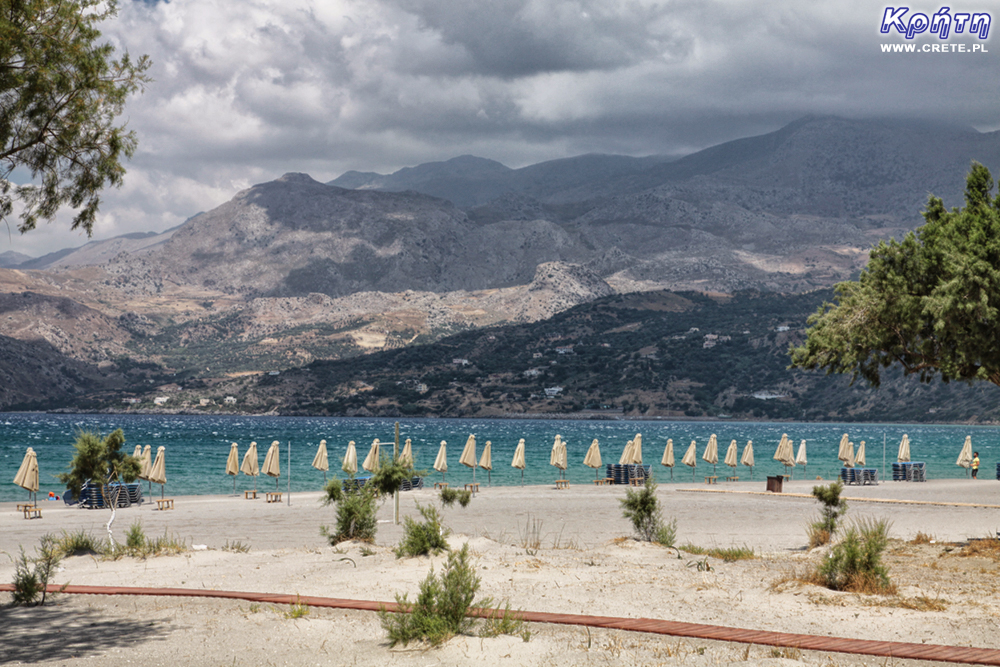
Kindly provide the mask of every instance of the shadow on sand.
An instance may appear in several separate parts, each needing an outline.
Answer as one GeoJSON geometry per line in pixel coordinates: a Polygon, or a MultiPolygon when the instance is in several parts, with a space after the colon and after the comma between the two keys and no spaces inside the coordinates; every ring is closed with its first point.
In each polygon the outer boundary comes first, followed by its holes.
{"type": "Polygon", "coordinates": [[[111,648],[132,646],[137,643],[165,638],[173,628],[165,621],[137,621],[129,618],[124,610],[122,616],[111,616],[102,611],[88,608],[80,601],[59,598],[40,607],[22,607],[0,606],[0,664],[21,663],[31,664],[78,658],[105,652],[111,648]]]}

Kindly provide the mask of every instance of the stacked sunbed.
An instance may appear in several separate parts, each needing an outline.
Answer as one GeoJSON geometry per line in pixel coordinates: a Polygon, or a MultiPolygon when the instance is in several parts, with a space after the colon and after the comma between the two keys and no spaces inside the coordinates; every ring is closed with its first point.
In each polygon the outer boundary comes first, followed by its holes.
{"type": "Polygon", "coordinates": [[[879,479],[878,474],[878,469],[872,468],[852,468],[842,467],[840,473],[841,481],[845,484],[854,484],[858,485],[871,484],[878,484],[879,479]]]}
{"type": "Polygon", "coordinates": [[[628,464],[606,464],[606,478],[613,480],[613,484],[629,484],[631,479],[648,479],[651,475],[652,465],[628,464]]]}
{"type": "Polygon", "coordinates": [[[893,481],[926,481],[925,469],[926,470],[925,462],[907,462],[901,463],[897,462],[892,464],[892,477],[893,481]]]}

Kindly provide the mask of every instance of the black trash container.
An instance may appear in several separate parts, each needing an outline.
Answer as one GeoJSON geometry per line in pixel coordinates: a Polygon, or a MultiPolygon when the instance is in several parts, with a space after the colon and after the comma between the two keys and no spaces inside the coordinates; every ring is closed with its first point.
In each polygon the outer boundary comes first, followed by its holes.
{"type": "Polygon", "coordinates": [[[767,485],[766,490],[770,492],[778,493],[782,493],[783,476],[780,475],[776,476],[767,476],[767,485]]]}

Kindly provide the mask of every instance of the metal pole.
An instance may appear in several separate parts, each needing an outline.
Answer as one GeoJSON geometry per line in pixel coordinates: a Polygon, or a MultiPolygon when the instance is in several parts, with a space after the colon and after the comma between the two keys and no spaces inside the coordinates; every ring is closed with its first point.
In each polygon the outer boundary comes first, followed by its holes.
{"type": "MultiPolygon", "coordinates": [[[[394,511],[393,515],[394,525],[399,525],[399,492],[398,488],[394,492],[394,511]]],[[[399,423],[398,420],[395,424],[394,451],[393,460],[397,462],[399,455],[399,423]]]]}
{"type": "Polygon", "coordinates": [[[886,435],[883,431],[883,459],[882,474],[885,475],[886,465],[886,435]]]}
{"type": "Polygon", "coordinates": [[[287,476],[287,492],[288,500],[287,505],[290,506],[291,502],[290,481],[291,483],[291,443],[289,439],[287,447],[288,451],[287,458],[288,475],[287,476]]]}

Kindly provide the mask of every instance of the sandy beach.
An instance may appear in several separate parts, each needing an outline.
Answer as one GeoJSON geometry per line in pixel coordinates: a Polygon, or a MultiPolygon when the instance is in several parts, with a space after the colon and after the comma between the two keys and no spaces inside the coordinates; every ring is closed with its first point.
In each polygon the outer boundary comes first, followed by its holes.
{"type": "MultiPolygon", "coordinates": [[[[453,546],[467,541],[476,557],[482,584],[480,594],[525,610],[675,620],[743,628],[870,639],[993,648],[1000,602],[994,581],[998,562],[988,557],[958,555],[967,539],[994,535],[1000,525],[1000,485],[992,480],[938,480],[845,488],[850,517],[891,519],[893,541],[886,559],[900,595],[890,599],[839,593],[786,579],[820,561],[822,550],[806,551],[806,526],[818,513],[818,503],[808,495],[816,480],[786,480],[783,494],[766,493],[763,481],[659,486],[665,518],[677,520],[678,545],[751,547],[760,557],[734,563],[708,558],[709,570],[697,567],[705,558],[627,539],[632,530],[618,508],[626,488],[577,485],[558,491],[549,486],[483,488],[468,507],[443,510],[453,546]],[[524,548],[530,524],[540,522],[541,549],[524,548]],[[936,610],[905,609],[918,599],[937,600],[936,610]],[[934,537],[933,544],[910,544],[918,532],[934,537]]],[[[64,595],[42,608],[0,608],[1,664],[89,665],[109,659],[142,665],[283,664],[430,665],[500,663],[515,665],[578,664],[874,664],[876,659],[573,627],[531,625],[532,639],[457,637],[441,648],[389,649],[377,617],[372,613],[314,609],[304,618],[286,618],[286,609],[233,601],[64,595]]],[[[320,526],[334,522],[334,508],[321,506],[318,494],[298,493],[279,505],[229,496],[177,497],[175,510],[158,511],[153,503],[118,511],[114,530],[120,542],[131,523],[140,522],[147,536],[169,534],[196,548],[175,556],[111,561],[81,556],[64,560],[55,583],[189,588],[264,592],[392,601],[396,593],[414,594],[432,566],[440,568],[445,557],[396,559],[392,552],[403,532],[393,521],[391,499],[380,507],[378,541],[373,547],[350,543],[334,548],[320,535],[320,526]],[[247,554],[223,550],[236,541],[251,547],[247,554]]],[[[110,512],[44,502],[42,519],[25,520],[11,502],[0,505],[0,550],[14,557],[22,544],[30,553],[42,534],[84,530],[103,537],[110,512]]],[[[436,503],[437,493],[427,489],[400,494],[400,516],[416,516],[416,503],[436,503]]],[[[0,582],[13,581],[13,558],[0,559],[0,582]]]]}

